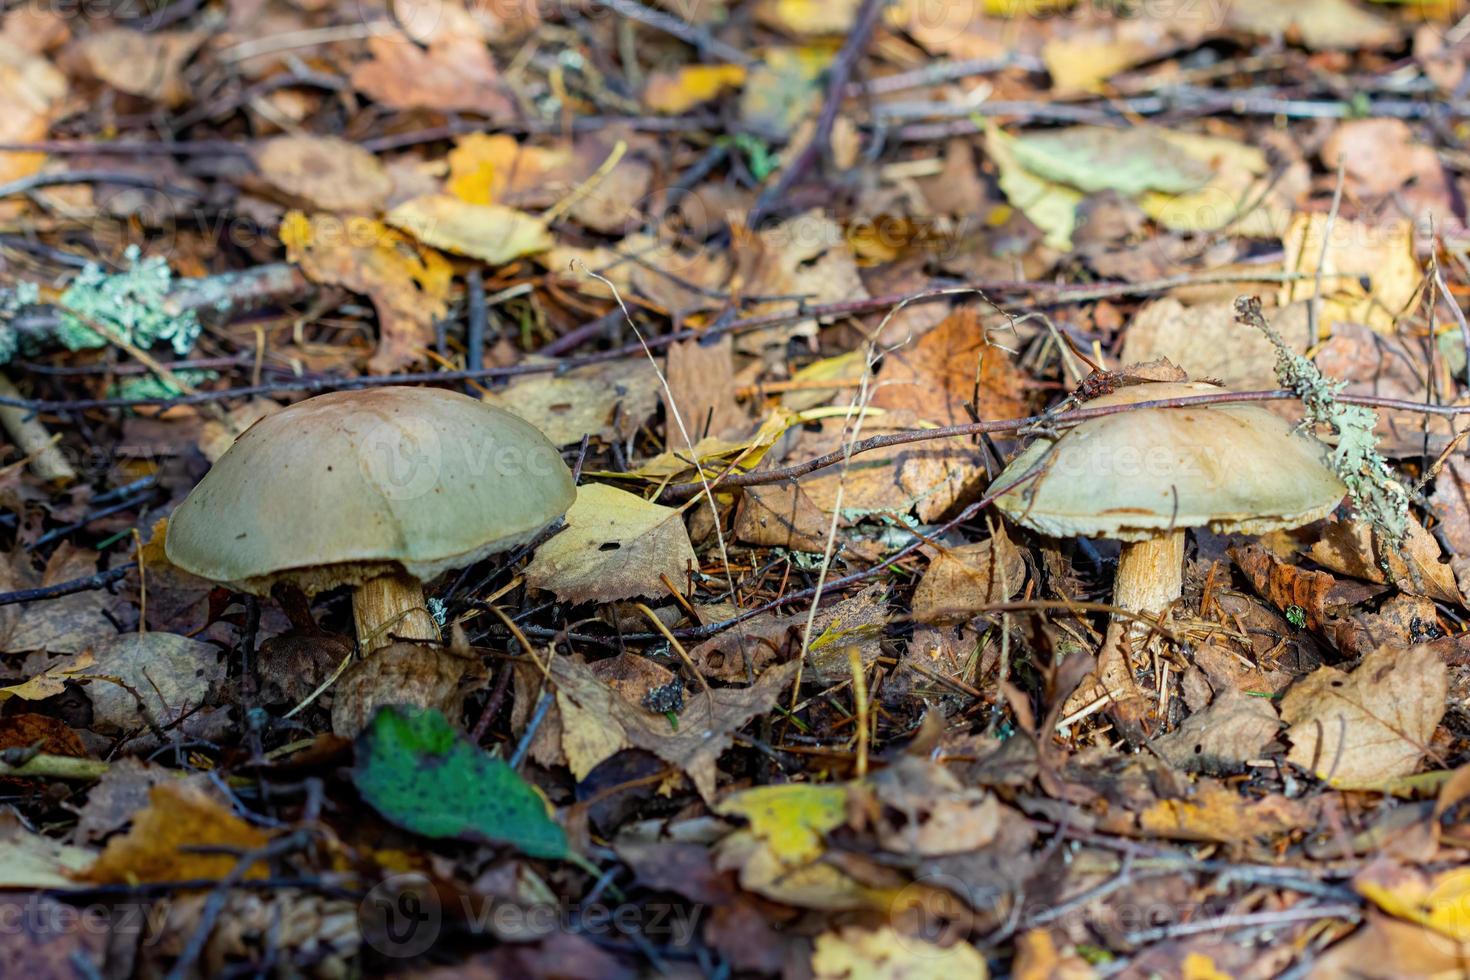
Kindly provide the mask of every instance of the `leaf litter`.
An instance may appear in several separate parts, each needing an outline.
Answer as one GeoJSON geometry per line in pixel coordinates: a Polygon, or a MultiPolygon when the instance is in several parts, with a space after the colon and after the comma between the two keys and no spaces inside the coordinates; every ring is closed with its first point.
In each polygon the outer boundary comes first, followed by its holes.
{"type": "MultiPolygon", "coordinates": [[[[172,7],[141,17],[22,5],[0,19],[1,178],[0,383],[8,454],[1,460],[0,909],[57,912],[0,935],[0,962],[18,975],[501,975],[633,976],[648,972],[826,976],[1454,976],[1466,957],[1470,528],[1465,452],[1467,264],[1456,13],[1441,6],[1244,0],[1181,14],[995,1],[964,8],[858,2],[553,9],[528,5],[310,3],[172,7]],[[445,637],[357,655],[347,593],[245,595],[183,573],[164,554],[165,516],[252,423],[314,393],[388,383],[457,388],[539,427],[580,476],[576,504],[541,536],[427,583],[425,609],[445,637]],[[1106,699],[1075,699],[1109,628],[1117,543],[1031,533],[989,508],[997,474],[1033,437],[1066,438],[1099,395],[1182,379],[1249,393],[1319,445],[1351,499],[1319,522],[1264,534],[1189,531],[1179,590],[1122,640],[1143,705],[1137,732],[1106,699]],[[63,925],[77,906],[106,912],[104,936],[63,925]],[[428,947],[388,911],[436,923],[428,947]],[[147,904],[147,925],[125,929],[120,911],[147,904]]],[[[1096,460],[1078,485],[1143,477],[1164,458],[1142,451],[1096,460]]],[[[1242,487],[1250,474],[1227,459],[1221,482],[1242,487]]]]}

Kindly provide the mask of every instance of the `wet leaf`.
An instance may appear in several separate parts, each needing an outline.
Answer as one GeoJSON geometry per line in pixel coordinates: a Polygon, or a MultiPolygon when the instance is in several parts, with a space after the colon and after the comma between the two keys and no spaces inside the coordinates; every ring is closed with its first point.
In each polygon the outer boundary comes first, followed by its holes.
{"type": "MultiPolygon", "coordinates": [[[[243,853],[263,847],[269,835],[237,816],[229,807],[201,787],[189,783],[173,782],[156,785],[149,793],[149,805],[133,815],[132,828],[124,835],[112,838],[97,861],[76,876],[81,880],[98,884],[221,879],[233,871],[243,853]],[[227,853],[208,853],[209,848],[225,848],[227,853]]],[[[258,861],[245,872],[246,879],[267,878],[269,870],[258,861]]]]}

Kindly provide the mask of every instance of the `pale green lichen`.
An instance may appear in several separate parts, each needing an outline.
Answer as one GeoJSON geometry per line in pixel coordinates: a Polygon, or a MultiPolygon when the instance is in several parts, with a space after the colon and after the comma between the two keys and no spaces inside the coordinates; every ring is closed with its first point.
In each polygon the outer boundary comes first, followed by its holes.
{"type": "MultiPolygon", "coordinates": [[[[110,387],[108,397],[135,400],[174,398],[185,393],[180,387],[163,378],[150,375],[127,380],[110,387]]],[[[184,384],[195,387],[219,377],[218,373],[212,370],[182,369],[172,372],[173,376],[184,384]]]]}
{"type": "Polygon", "coordinates": [[[129,269],[116,274],[108,274],[95,264],[89,264],[74,279],[60,298],[61,316],[56,332],[57,339],[70,350],[92,349],[105,346],[109,339],[118,339],[145,349],[160,341],[168,341],[179,356],[187,354],[197,339],[201,326],[193,311],[175,314],[166,311],[165,304],[172,282],[172,275],[166,261],[160,257],[142,258],[136,246],[130,246],[125,254],[129,269]],[[104,337],[90,324],[95,324],[112,334],[111,338],[104,337]]]}
{"type": "Polygon", "coordinates": [[[1304,427],[1327,425],[1338,438],[1331,455],[1332,466],[1346,487],[1358,513],[1396,552],[1400,549],[1408,531],[1410,498],[1407,488],[1396,479],[1386,459],[1376,449],[1377,414],[1368,407],[1344,404],[1336,399],[1347,383],[1326,378],[1311,361],[1290,349],[1264,318],[1257,298],[1243,296],[1236,301],[1236,320],[1261,330],[1275,347],[1277,356],[1275,370],[1279,385],[1296,393],[1305,408],[1304,427]]]}
{"type": "Polygon", "coordinates": [[[20,337],[10,321],[27,307],[33,306],[39,303],[39,287],[33,282],[21,281],[11,290],[0,295],[0,365],[9,363],[19,351],[20,337]]]}

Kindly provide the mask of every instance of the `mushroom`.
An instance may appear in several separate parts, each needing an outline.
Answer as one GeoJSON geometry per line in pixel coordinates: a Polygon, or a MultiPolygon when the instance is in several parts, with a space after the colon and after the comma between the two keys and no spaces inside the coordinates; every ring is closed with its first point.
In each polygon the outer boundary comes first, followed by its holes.
{"type": "Polygon", "coordinates": [[[446,389],[383,387],[315,396],[257,421],[234,443],[172,514],[164,544],[169,561],[189,572],[251,594],[267,596],[277,583],[294,584],[310,595],[337,586],[353,586],[353,610],[358,643],[365,654],[399,639],[438,641],[438,626],[426,606],[422,582],[527,542],[567,511],[575,497],[574,479],[558,451],[535,426],[508,412],[446,389]]]}
{"type": "MultiPolygon", "coordinates": [[[[1263,407],[1241,402],[1181,407],[1132,410],[1085,420],[1054,438],[1040,438],[1015,457],[997,479],[997,487],[1017,484],[997,497],[996,506],[1021,525],[1051,537],[1105,537],[1122,542],[1112,604],[1132,613],[1161,613],[1181,595],[1185,531],[1204,526],[1218,533],[1257,533],[1300,526],[1330,514],[1347,491],[1326,460],[1324,446],[1263,407]]],[[[1125,636],[1141,635],[1147,628],[1115,616],[1099,654],[1096,693],[1114,697],[1113,716],[1123,734],[1137,739],[1142,713],[1133,672],[1123,648],[1125,636]]],[[[1222,392],[1220,386],[1198,382],[1156,382],[1128,386],[1086,403],[1087,409],[1222,392]]]]}

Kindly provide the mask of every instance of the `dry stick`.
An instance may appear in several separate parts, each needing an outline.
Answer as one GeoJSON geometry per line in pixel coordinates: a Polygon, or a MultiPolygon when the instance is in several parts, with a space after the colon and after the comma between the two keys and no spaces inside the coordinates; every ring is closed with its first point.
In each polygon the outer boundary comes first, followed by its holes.
{"type": "MultiPolygon", "coordinates": [[[[1212,404],[1297,399],[1295,392],[1277,389],[1245,392],[1228,392],[1154,400],[1130,404],[1078,409],[1061,413],[1036,415],[1018,419],[993,420],[924,429],[909,430],[873,436],[851,446],[851,455],[908,443],[1022,429],[1039,425],[1064,426],[1102,416],[1147,409],[1189,407],[1212,404]]],[[[786,467],[742,473],[726,472],[710,480],[712,487],[723,488],[765,485],[795,479],[848,458],[849,450],[844,448],[786,467]]],[[[1344,403],[1446,416],[1470,415],[1470,406],[1442,406],[1376,396],[1341,396],[1336,399],[1344,403]]],[[[697,492],[699,484],[684,483],[667,486],[660,497],[679,501],[697,492]]]]}
{"type": "Polygon", "coordinates": [[[129,562],[114,568],[87,576],[47,586],[0,593],[0,606],[50,599],[81,592],[104,588],[123,577],[137,566],[135,562],[129,562]]]}
{"type": "Polygon", "coordinates": [[[702,56],[714,58],[747,67],[755,65],[755,59],[745,52],[714,37],[708,29],[665,12],[649,8],[632,0],[605,0],[607,7],[622,16],[662,31],[696,48],[702,56]]]}
{"type": "MultiPolygon", "coordinates": [[[[9,407],[0,407],[0,422],[21,453],[29,457],[31,467],[36,476],[49,483],[67,483],[76,479],[77,473],[56,443],[56,439],[35,415],[25,410],[9,407]]],[[[0,373],[0,395],[18,399],[21,395],[7,375],[0,373]]]]}
{"type": "MultiPolygon", "coordinates": [[[[858,300],[806,306],[789,311],[748,317],[725,325],[678,330],[614,348],[553,363],[535,363],[468,371],[419,372],[390,375],[304,379],[230,388],[177,397],[82,399],[54,401],[0,398],[0,404],[36,411],[74,411],[148,406],[179,407],[233,398],[292,392],[308,394],[377,386],[509,378],[544,373],[562,373],[569,369],[616,360],[692,338],[711,338],[819,318],[851,316],[889,309],[900,303],[917,304],[941,301],[964,291],[1026,295],[1034,305],[1072,303],[1127,296],[1147,295],[1184,286],[1239,282],[1287,282],[1307,278],[1299,274],[1262,272],[1178,276],[1144,282],[1081,287],[1022,280],[989,280],[858,300]]],[[[11,323],[27,332],[55,326],[55,311],[37,322],[27,313],[11,323]]],[[[267,301],[270,282],[262,283],[260,298],[242,290],[242,298],[267,301]]],[[[295,269],[287,268],[305,288],[306,282],[295,269]]],[[[203,293],[195,310],[210,305],[203,293]]],[[[273,272],[280,267],[262,267],[273,272]]]]}
{"type": "Polygon", "coordinates": [[[756,229],[768,214],[777,207],[792,188],[830,147],[831,137],[849,78],[870,41],[888,0],[863,0],[847,38],[831,65],[826,95],[812,138],[797,157],[782,172],[776,183],[760,197],[747,219],[747,228],[756,229]]]}

